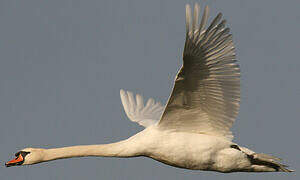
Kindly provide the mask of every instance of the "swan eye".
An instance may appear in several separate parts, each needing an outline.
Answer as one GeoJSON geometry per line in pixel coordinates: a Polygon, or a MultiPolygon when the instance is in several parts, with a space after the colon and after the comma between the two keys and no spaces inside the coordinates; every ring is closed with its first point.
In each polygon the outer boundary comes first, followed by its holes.
{"type": "Polygon", "coordinates": [[[19,152],[15,153],[15,156],[18,157],[21,152],[20,150],[19,152]]]}
{"type": "Polygon", "coordinates": [[[21,154],[21,155],[24,159],[26,155],[30,153],[31,152],[20,151],[16,153],[15,152],[16,160],[18,158],[20,154],[21,154]]]}
{"type": "Polygon", "coordinates": [[[21,155],[25,158],[26,155],[30,154],[30,152],[22,151],[20,151],[21,155]]]}

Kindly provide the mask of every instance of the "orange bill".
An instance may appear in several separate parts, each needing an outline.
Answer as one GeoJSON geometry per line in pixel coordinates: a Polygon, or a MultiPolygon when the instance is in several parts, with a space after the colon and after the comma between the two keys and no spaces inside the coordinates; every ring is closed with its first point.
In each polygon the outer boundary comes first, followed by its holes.
{"type": "Polygon", "coordinates": [[[23,164],[21,163],[25,160],[24,159],[21,154],[20,152],[19,156],[12,160],[7,162],[7,163],[4,164],[8,167],[16,165],[18,165],[23,164]]]}

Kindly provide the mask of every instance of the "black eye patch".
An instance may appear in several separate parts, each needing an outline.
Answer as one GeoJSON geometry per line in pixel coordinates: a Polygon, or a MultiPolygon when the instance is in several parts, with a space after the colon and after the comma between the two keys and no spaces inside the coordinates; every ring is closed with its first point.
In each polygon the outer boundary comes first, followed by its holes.
{"type": "Polygon", "coordinates": [[[21,152],[20,150],[19,152],[15,153],[15,156],[18,157],[21,152]]]}
{"type": "Polygon", "coordinates": [[[16,158],[17,157],[21,154],[23,158],[28,154],[31,152],[20,151],[16,153],[15,154],[16,158]]]}
{"type": "Polygon", "coordinates": [[[21,154],[24,159],[26,155],[30,154],[30,152],[20,151],[21,154]]]}

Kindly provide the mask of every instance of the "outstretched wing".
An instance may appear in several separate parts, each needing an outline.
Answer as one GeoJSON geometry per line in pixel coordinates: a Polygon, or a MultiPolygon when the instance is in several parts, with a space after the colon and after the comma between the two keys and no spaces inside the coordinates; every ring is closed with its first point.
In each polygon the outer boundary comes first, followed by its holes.
{"type": "Polygon", "coordinates": [[[134,96],[132,92],[127,91],[127,92],[121,89],[120,91],[120,95],[123,106],[126,114],[131,121],[136,122],[141,125],[145,127],[147,127],[156,124],[159,120],[163,112],[164,108],[164,106],[162,106],[160,102],[156,102],[151,97],[147,102],[145,106],[144,103],[142,95],[136,94],[136,98],[134,98],[134,96]]]}
{"type": "Polygon", "coordinates": [[[183,56],[183,65],[176,77],[174,86],[170,97],[164,112],[158,126],[163,129],[172,129],[178,131],[201,133],[232,138],[232,134],[230,129],[238,113],[240,97],[240,69],[235,59],[234,46],[231,34],[229,34],[229,28],[225,28],[225,20],[221,20],[222,15],[220,12],[213,20],[209,26],[205,28],[209,12],[208,6],[205,9],[199,26],[198,24],[199,10],[200,8],[198,4],[195,4],[193,20],[192,18],[190,5],[186,5],[186,41],[183,56]]]}

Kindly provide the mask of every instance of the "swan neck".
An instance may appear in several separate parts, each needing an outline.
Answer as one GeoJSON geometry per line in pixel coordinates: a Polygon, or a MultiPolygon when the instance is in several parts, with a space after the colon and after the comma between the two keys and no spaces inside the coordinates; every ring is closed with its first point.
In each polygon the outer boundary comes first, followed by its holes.
{"type": "Polygon", "coordinates": [[[138,156],[139,154],[133,146],[134,145],[126,140],[114,143],[109,144],[91,145],[84,145],[65,147],[60,148],[46,149],[44,152],[44,156],[43,161],[49,161],[59,159],[69,158],[76,157],[97,156],[102,157],[131,157],[138,156]]]}

